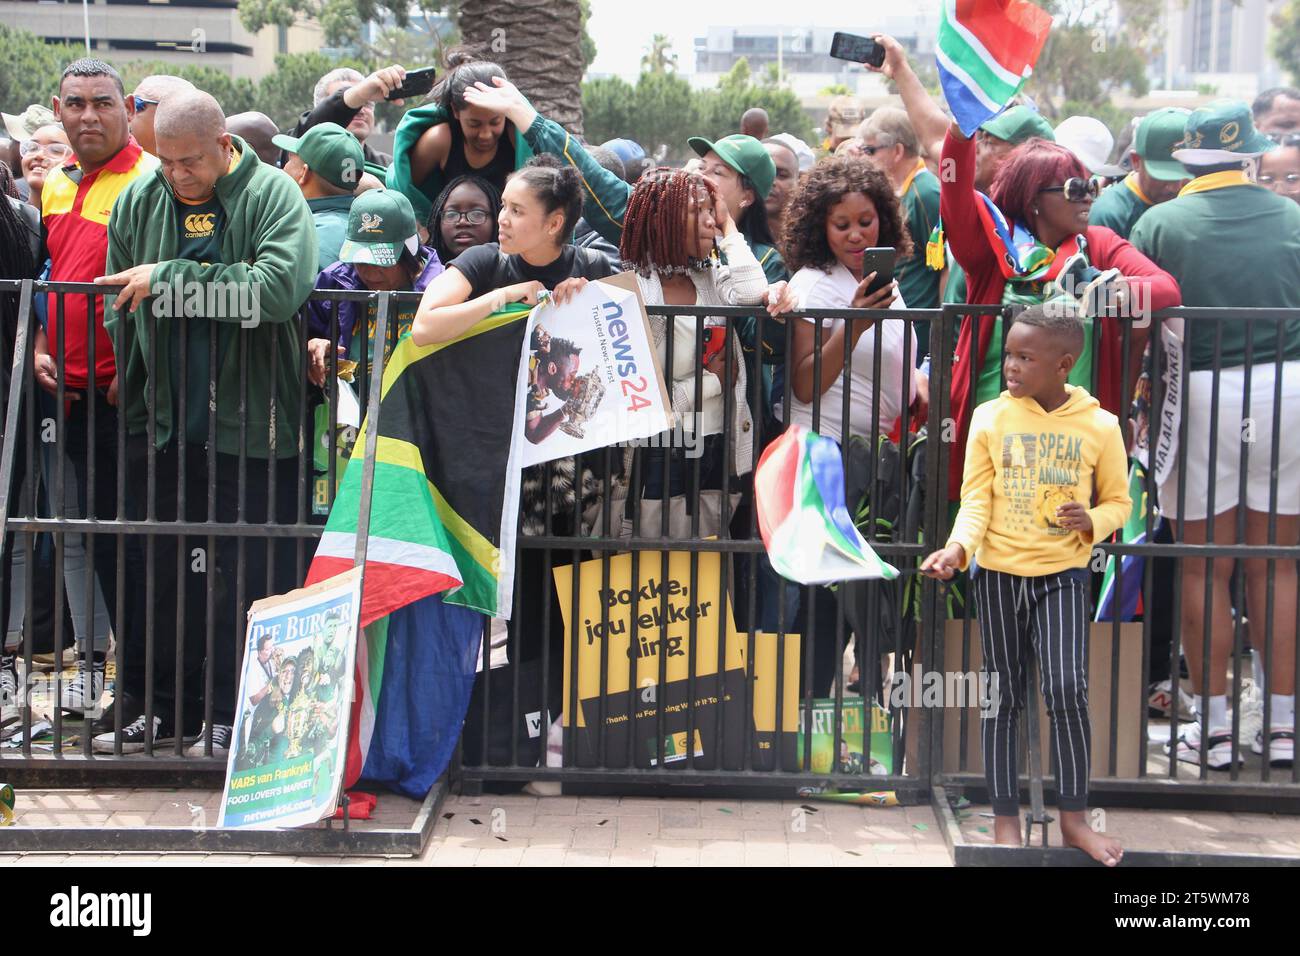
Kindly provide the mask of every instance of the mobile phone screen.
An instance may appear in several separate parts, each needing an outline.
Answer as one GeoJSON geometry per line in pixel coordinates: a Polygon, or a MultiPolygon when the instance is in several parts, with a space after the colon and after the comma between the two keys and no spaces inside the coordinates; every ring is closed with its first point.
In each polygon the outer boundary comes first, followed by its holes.
{"type": "Polygon", "coordinates": [[[874,66],[880,66],[884,61],[884,48],[877,45],[872,38],[846,33],[836,32],[833,37],[830,53],[831,57],[858,63],[869,63],[874,66]]]}

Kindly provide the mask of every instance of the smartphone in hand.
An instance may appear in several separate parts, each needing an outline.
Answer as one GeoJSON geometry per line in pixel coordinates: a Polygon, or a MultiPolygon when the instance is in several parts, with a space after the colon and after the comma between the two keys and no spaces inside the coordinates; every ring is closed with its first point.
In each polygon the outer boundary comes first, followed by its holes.
{"type": "Polygon", "coordinates": [[[432,90],[436,76],[436,67],[429,67],[406,72],[403,84],[388,94],[384,99],[391,100],[412,98],[425,95],[432,90]]]}
{"type": "Polygon", "coordinates": [[[872,247],[863,251],[863,277],[875,272],[876,276],[866,290],[868,294],[873,293],[893,283],[896,251],[893,247],[872,247]]]}
{"type": "Polygon", "coordinates": [[[852,62],[867,64],[876,67],[883,66],[886,54],[884,47],[879,45],[871,38],[836,31],[833,36],[830,53],[831,57],[852,62]]]}

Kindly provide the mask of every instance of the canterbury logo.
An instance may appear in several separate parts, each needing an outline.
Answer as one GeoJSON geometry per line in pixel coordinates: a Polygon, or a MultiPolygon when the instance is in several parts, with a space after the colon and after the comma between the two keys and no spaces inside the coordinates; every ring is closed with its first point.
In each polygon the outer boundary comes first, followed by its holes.
{"type": "Polygon", "coordinates": [[[383,217],[379,215],[371,213],[361,213],[360,229],[364,232],[377,232],[381,231],[383,221],[383,217]]]}
{"type": "Polygon", "coordinates": [[[187,234],[200,236],[210,234],[214,227],[215,213],[189,214],[184,221],[184,226],[187,234]]]}

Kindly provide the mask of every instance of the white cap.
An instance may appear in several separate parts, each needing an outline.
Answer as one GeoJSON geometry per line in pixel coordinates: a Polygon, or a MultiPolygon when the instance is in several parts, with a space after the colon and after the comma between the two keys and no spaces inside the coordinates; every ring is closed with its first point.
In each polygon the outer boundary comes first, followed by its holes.
{"type": "Polygon", "coordinates": [[[790,149],[796,155],[800,173],[805,172],[814,166],[817,158],[807,143],[789,133],[779,133],[768,138],[769,140],[778,142],[790,149]]]}
{"type": "Polygon", "coordinates": [[[1114,145],[1114,138],[1106,126],[1098,119],[1086,116],[1070,116],[1061,122],[1055,130],[1056,142],[1073,152],[1091,172],[1095,173],[1103,167],[1107,166],[1109,157],[1114,145]]]}

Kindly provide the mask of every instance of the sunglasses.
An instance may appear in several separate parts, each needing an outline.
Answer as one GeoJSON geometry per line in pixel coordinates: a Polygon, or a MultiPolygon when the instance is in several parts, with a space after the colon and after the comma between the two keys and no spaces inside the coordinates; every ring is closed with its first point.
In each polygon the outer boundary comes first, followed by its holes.
{"type": "Polygon", "coordinates": [[[42,152],[56,161],[60,161],[73,154],[70,146],[57,142],[46,144],[42,144],[32,140],[20,142],[19,149],[20,156],[24,157],[42,152]]]}
{"type": "Polygon", "coordinates": [[[131,99],[133,104],[133,109],[135,113],[142,113],[148,105],[157,105],[160,101],[152,99],[148,99],[132,93],[131,99]]]}
{"type": "Polygon", "coordinates": [[[488,221],[489,215],[487,211],[480,209],[472,209],[467,211],[445,210],[442,214],[442,222],[449,224],[455,224],[463,219],[472,225],[481,225],[488,221]]]}
{"type": "Polygon", "coordinates": [[[1048,187],[1038,190],[1038,194],[1061,192],[1068,202],[1081,202],[1088,198],[1096,199],[1100,192],[1100,184],[1095,180],[1070,177],[1062,185],[1048,187]]]}
{"type": "Polygon", "coordinates": [[[888,147],[877,145],[867,145],[863,144],[858,147],[862,153],[868,156],[874,156],[876,152],[883,150],[888,147]]]}
{"type": "Polygon", "coordinates": [[[1300,173],[1291,172],[1279,177],[1262,173],[1257,176],[1257,184],[1270,187],[1276,185],[1280,186],[1287,191],[1295,191],[1300,188],[1300,173]]]}

